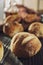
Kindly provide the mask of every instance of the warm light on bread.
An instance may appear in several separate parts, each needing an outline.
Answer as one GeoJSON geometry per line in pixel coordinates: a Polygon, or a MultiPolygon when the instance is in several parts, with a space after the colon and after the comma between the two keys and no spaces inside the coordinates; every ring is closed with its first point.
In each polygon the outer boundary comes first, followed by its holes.
{"type": "Polygon", "coordinates": [[[28,31],[34,34],[38,37],[43,37],[43,23],[37,22],[32,23],[29,27],[28,30],[28,31]]]}
{"type": "Polygon", "coordinates": [[[5,23],[3,26],[3,32],[9,36],[11,37],[17,33],[20,32],[24,31],[23,25],[19,23],[20,19],[20,15],[19,17],[18,14],[14,14],[16,15],[11,15],[7,17],[6,16],[5,23]]]}
{"type": "Polygon", "coordinates": [[[25,32],[19,32],[21,33],[17,33],[16,36],[15,34],[11,41],[11,45],[10,46],[11,52],[13,52],[16,56],[21,57],[28,58],[26,57],[31,57],[35,55],[40,51],[41,47],[42,46],[40,41],[39,40],[35,35],[25,32]]]}

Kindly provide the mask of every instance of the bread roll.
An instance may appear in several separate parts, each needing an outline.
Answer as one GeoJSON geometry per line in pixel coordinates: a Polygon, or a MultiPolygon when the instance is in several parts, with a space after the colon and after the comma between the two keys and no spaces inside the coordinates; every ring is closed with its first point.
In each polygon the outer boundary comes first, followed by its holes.
{"type": "Polygon", "coordinates": [[[21,24],[17,22],[8,23],[10,22],[6,23],[3,27],[3,32],[11,37],[15,35],[16,33],[24,31],[22,24],[21,24]]]}
{"type": "Polygon", "coordinates": [[[34,22],[36,23],[33,23],[29,26],[28,31],[34,34],[38,37],[40,38],[41,36],[43,39],[43,23],[38,22],[34,22]]]}
{"type": "Polygon", "coordinates": [[[2,59],[4,54],[4,50],[1,40],[0,42],[0,62],[2,59]]]}
{"type": "Polygon", "coordinates": [[[21,33],[17,33],[16,36],[15,34],[11,41],[11,45],[10,46],[11,52],[13,52],[17,57],[22,58],[20,57],[25,58],[31,57],[37,54],[41,48],[41,46],[42,46],[40,41],[39,40],[35,35],[25,32],[19,32],[21,33]]]}

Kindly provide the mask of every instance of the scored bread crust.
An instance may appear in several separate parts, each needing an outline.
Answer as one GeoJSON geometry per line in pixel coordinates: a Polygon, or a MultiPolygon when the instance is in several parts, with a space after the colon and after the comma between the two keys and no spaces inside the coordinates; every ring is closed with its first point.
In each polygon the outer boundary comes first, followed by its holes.
{"type": "Polygon", "coordinates": [[[41,48],[41,46],[42,46],[40,41],[39,40],[35,35],[25,32],[22,32],[18,33],[12,38],[10,48],[12,53],[13,52],[16,56],[21,57],[23,57],[28,58],[26,57],[31,57],[37,54],[41,48]],[[19,45],[19,42],[17,42],[21,40],[20,38],[23,36],[26,36],[22,39],[21,43],[19,45]],[[16,38],[17,38],[17,39],[16,40],[16,38]],[[20,52],[20,50],[21,50],[21,51],[20,52]]]}
{"type": "MultiPolygon", "coordinates": [[[[18,33],[15,35],[13,37],[11,41],[11,43],[10,48],[12,52],[13,50],[13,44],[17,36],[19,35],[22,36],[20,35],[25,35],[25,34],[29,35],[31,33],[24,32],[20,33],[22,32],[18,33]]],[[[16,44],[15,42],[14,46],[14,48],[16,44]]]]}

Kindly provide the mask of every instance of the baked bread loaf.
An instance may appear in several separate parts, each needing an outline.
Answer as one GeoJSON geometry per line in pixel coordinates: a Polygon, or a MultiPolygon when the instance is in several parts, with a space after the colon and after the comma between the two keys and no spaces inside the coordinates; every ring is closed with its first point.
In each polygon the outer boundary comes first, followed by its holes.
{"type": "Polygon", "coordinates": [[[11,15],[9,16],[5,19],[5,23],[3,27],[3,32],[10,36],[11,37],[15,34],[19,32],[25,31],[24,30],[22,24],[19,23],[20,19],[18,15],[19,14],[15,15],[11,15]]]}
{"type": "Polygon", "coordinates": [[[22,24],[21,24],[17,22],[8,23],[10,22],[6,23],[3,27],[3,32],[8,35],[8,36],[13,37],[16,33],[24,31],[22,24]]]}
{"type": "Polygon", "coordinates": [[[41,36],[43,39],[43,23],[38,22],[34,22],[36,23],[33,23],[29,26],[28,31],[34,34],[38,37],[40,38],[41,36]]]}
{"type": "Polygon", "coordinates": [[[42,46],[40,41],[39,40],[35,35],[25,32],[19,32],[21,33],[17,33],[16,36],[15,34],[11,41],[11,45],[10,46],[11,52],[13,52],[17,57],[22,58],[20,57],[25,58],[31,57],[37,54],[41,48],[41,46],[42,46]]]}
{"type": "Polygon", "coordinates": [[[4,50],[1,40],[0,42],[0,62],[2,59],[4,54],[4,50]]]}

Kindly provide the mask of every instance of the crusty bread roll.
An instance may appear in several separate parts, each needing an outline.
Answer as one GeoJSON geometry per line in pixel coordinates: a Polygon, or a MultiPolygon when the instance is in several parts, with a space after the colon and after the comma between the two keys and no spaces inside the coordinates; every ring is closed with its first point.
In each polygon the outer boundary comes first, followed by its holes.
{"type": "Polygon", "coordinates": [[[0,62],[2,59],[4,54],[4,50],[1,40],[0,42],[0,62]]]}
{"type": "Polygon", "coordinates": [[[33,23],[29,26],[28,31],[35,34],[37,37],[43,37],[43,23],[38,22],[34,22],[36,23],[33,23]]]}
{"type": "Polygon", "coordinates": [[[13,52],[17,57],[22,58],[20,57],[26,58],[31,57],[37,54],[41,48],[41,46],[42,46],[40,41],[39,40],[35,35],[25,32],[19,32],[21,33],[17,33],[16,36],[15,34],[11,41],[11,45],[10,46],[11,52],[13,52]]]}
{"type": "Polygon", "coordinates": [[[14,14],[16,15],[12,15],[8,16],[5,20],[5,23],[3,27],[3,32],[10,36],[11,37],[15,34],[19,32],[25,31],[24,30],[22,24],[19,23],[20,19],[18,15],[19,14],[14,14]]]}
{"type": "Polygon", "coordinates": [[[8,23],[10,22],[6,23],[3,27],[3,32],[11,37],[15,35],[16,33],[24,31],[22,24],[21,24],[17,22],[8,23]]]}

